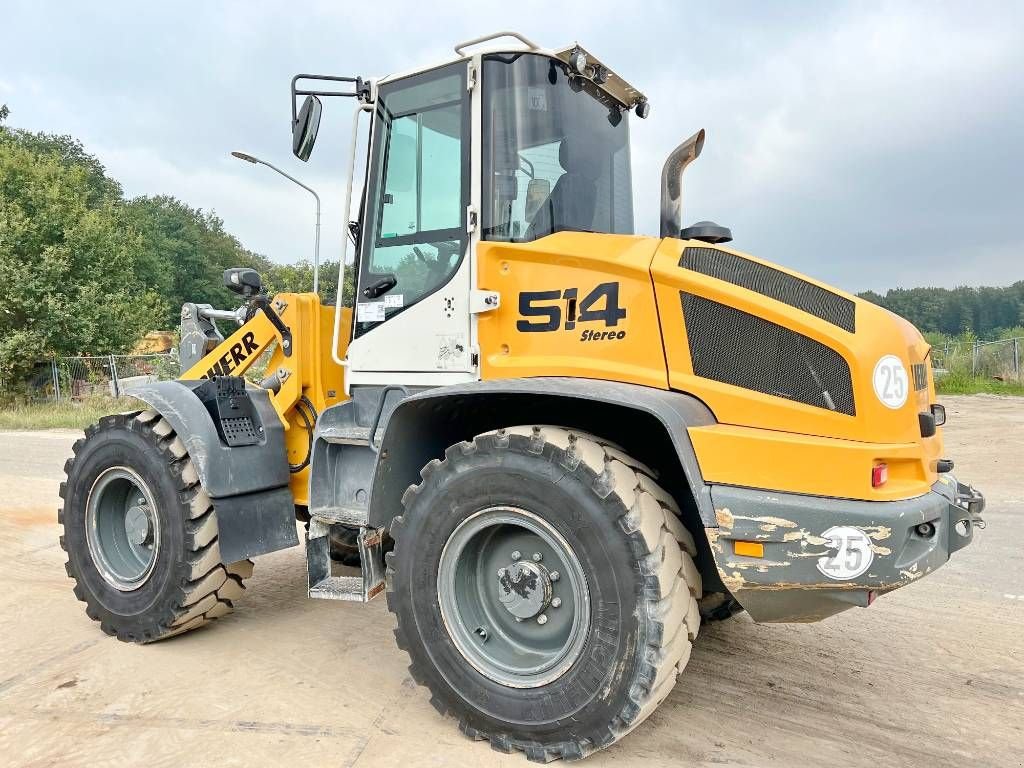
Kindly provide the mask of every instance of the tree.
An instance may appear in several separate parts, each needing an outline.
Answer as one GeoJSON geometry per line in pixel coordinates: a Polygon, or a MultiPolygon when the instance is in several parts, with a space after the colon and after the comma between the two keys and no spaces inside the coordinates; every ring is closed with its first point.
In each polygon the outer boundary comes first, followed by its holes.
{"type": "Polygon", "coordinates": [[[147,289],[137,278],[136,266],[142,254],[143,241],[130,223],[120,199],[120,186],[105,176],[104,168],[72,139],[10,130],[0,125],[0,376],[16,381],[41,358],[55,354],[108,353],[124,352],[168,311],[158,292],[147,289]]]}
{"type": "Polygon", "coordinates": [[[158,291],[166,300],[168,310],[161,327],[176,327],[183,302],[208,303],[220,308],[237,304],[237,296],[223,286],[222,275],[224,270],[233,267],[252,267],[264,274],[274,267],[269,260],[244,248],[236,238],[225,231],[222,220],[213,213],[193,208],[170,196],[137,197],[127,204],[133,227],[140,233],[144,245],[143,254],[136,264],[137,275],[140,281],[158,291]]]}
{"type": "Polygon", "coordinates": [[[954,289],[934,288],[891,289],[882,295],[869,291],[859,294],[860,297],[884,307],[906,318],[922,331],[957,336],[970,332],[983,339],[995,339],[1012,327],[1024,324],[1024,280],[1005,287],[959,287],[954,289]]]}

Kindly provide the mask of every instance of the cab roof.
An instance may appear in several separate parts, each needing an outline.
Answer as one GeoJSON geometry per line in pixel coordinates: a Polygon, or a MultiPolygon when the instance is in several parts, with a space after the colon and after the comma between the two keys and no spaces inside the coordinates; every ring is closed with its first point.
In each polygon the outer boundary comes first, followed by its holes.
{"type": "Polygon", "coordinates": [[[588,68],[602,73],[604,81],[593,80],[595,85],[625,107],[631,109],[641,102],[646,102],[646,96],[591,53],[577,43],[557,49],[544,49],[519,33],[510,31],[501,31],[463,42],[453,47],[458,58],[415,70],[388,75],[377,80],[378,84],[402,78],[462,59],[469,59],[478,54],[509,53],[532,53],[559,60],[567,65],[571,71],[575,71],[573,64],[574,57],[581,53],[586,57],[588,68]],[[483,44],[509,37],[514,38],[523,44],[519,47],[510,47],[508,43],[483,46],[483,44]]]}

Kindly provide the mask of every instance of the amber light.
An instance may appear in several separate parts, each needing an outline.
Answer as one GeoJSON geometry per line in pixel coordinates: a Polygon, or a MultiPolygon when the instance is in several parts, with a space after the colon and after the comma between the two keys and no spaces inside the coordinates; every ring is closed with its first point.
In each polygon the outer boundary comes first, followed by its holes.
{"type": "Polygon", "coordinates": [[[873,488],[877,488],[885,484],[888,478],[888,469],[885,463],[872,466],[871,482],[873,488]]]}
{"type": "Polygon", "coordinates": [[[764,557],[764,548],[762,542],[742,541],[734,541],[734,550],[737,555],[760,558],[764,557]]]}

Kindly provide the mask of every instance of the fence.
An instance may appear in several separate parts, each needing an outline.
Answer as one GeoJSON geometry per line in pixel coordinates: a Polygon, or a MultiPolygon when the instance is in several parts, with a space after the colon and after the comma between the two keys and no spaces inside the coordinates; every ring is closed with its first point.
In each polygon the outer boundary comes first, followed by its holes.
{"type": "Polygon", "coordinates": [[[953,372],[967,374],[973,376],[1023,382],[1021,357],[1024,352],[1024,338],[1012,338],[996,341],[950,342],[933,348],[932,355],[933,366],[937,372],[953,372]]]}
{"type": "Polygon", "coordinates": [[[147,355],[122,355],[58,357],[37,365],[33,373],[24,383],[21,394],[30,400],[77,401],[96,396],[120,397],[126,394],[126,389],[135,383],[176,378],[179,374],[179,364],[176,354],[151,354],[147,355]]]}

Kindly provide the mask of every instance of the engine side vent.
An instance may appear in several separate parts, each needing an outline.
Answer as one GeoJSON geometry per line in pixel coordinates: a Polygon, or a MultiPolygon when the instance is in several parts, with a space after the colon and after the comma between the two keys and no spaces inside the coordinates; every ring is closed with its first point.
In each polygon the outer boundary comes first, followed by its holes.
{"type": "Polygon", "coordinates": [[[818,286],[773,268],[715,248],[699,247],[687,247],[679,260],[679,266],[722,280],[764,295],[820,318],[850,332],[855,332],[855,303],[818,286]]]}
{"type": "Polygon", "coordinates": [[[915,388],[918,391],[926,390],[928,385],[927,372],[927,368],[925,363],[915,363],[912,367],[912,372],[915,388]]]}
{"type": "Polygon", "coordinates": [[[694,373],[698,376],[849,415],[856,414],[850,369],[848,363],[839,353],[817,341],[775,323],[709,299],[681,291],[680,297],[694,373]]]}

